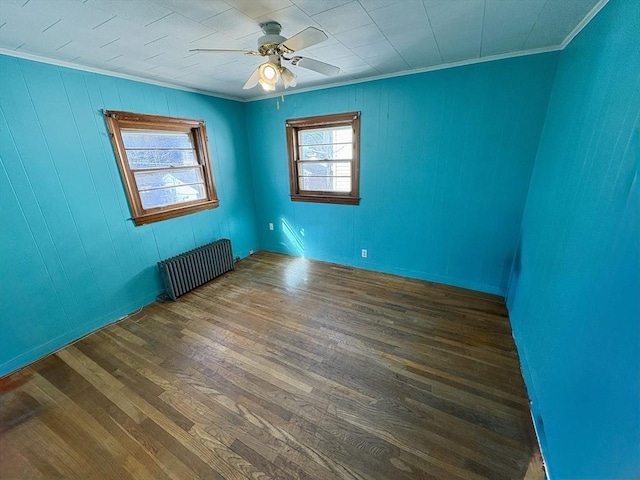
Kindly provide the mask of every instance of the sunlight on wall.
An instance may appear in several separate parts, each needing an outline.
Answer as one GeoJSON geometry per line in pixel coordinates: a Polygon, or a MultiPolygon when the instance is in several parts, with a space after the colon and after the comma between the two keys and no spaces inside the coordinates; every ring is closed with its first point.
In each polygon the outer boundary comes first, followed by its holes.
{"type": "Polygon", "coordinates": [[[281,217],[281,229],[284,234],[284,240],[288,240],[288,242],[282,241],[281,245],[285,246],[290,252],[302,257],[304,257],[304,244],[302,240],[298,235],[293,227],[285,218],[281,217]]]}

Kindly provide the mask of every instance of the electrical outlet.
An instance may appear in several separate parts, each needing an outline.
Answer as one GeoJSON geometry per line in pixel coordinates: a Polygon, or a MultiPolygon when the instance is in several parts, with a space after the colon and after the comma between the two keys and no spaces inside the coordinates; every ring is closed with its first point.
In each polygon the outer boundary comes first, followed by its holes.
{"type": "Polygon", "coordinates": [[[362,249],[361,254],[362,258],[366,258],[368,257],[368,253],[367,249],[362,249]]]}
{"type": "Polygon", "coordinates": [[[274,229],[274,225],[273,223],[269,223],[268,226],[269,226],[269,230],[273,231],[274,229]]]}

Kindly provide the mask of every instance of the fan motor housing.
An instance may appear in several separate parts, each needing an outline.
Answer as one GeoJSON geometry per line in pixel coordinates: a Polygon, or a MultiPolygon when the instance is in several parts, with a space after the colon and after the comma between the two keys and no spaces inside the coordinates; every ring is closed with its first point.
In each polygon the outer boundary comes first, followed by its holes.
{"type": "Polygon", "coordinates": [[[263,55],[272,55],[277,54],[277,46],[288,39],[280,35],[282,26],[277,22],[273,21],[260,24],[260,26],[264,34],[258,40],[258,51],[263,55]]]}

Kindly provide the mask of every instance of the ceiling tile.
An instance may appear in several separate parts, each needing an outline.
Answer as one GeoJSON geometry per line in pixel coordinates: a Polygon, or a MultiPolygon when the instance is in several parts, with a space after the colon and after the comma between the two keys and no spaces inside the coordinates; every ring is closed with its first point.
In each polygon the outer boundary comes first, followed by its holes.
{"type": "MultiPolygon", "coordinates": [[[[230,37],[224,33],[220,32],[214,33],[190,42],[190,49],[200,48],[231,49],[238,49],[242,50],[246,48],[253,50],[256,48],[256,41],[251,42],[250,47],[247,47],[247,42],[243,42],[230,37]]],[[[255,34],[255,38],[257,38],[258,34],[255,34]]]]}
{"type": "MultiPolygon", "coordinates": [[[[87,0],[86,5],[125,18],[135,24],[144,25],[148,24],[172,13],[172,11],[157,4],[147,1],[113,0],[106,1],[102,0],[87,0]]],[[[48,2],[40,0],[39,4],[48,2]]],[[[55,5],[57,2],[50,2],[55,5]]]]}
{"type": "Polygon", "coordinates": [[[527,2],[504,2],[504,0],[487,0],[486,4],[482,42],[482,55],[492,55],[515,51],[522,49],[529,34],[546,0],[531,0],[527,2]]]}
{"type": "Polygon", "coordinates": [[[350,67],[346,67],[341,70],[341,80],[347,80],[360,78],[363,76],[368,76],[370,77],[380,75],[380,72],[376,70],[368,64],[356,66],[350,67]]]}
{"type": "Polygon", "coordinates": [[[178,69],[162,65],[158,65],[147,71],[152,73],[156,76],[164,78],[171,78],[180,77],[194,71],[194,66],[185,66],[178,69]]]}
{"type": "Polygon", "coordinates": [[[422,2],[410,1],[406,3],[397,4],[395,3],[370,11],[369,15],[377,25],[378,27],[387,37],[410,37],[424,30],[429,30],[429,22],[422,2]]]}
{"type": "Polygon", "coordinates": [[[353,1],[354,0],[292,0],[296,5],[308,15],[314,15],[326,11],[353,1]]]}
{"type": "Polygon", "coordinates": [[[398,4],[402,2],[405,5],[412,2],[421,3],[422,0],[358,0],[359,2],[366,11],[371,11],[380,8],[387,7],[394,4],[398,4]]]}
{"type": "Polygon", "coordinates": [[[423,0],[440,53],[444,62],[453,62],[465,59],[476,58],[480,56],[485,0],[457,0],[453,2],[445,0],[423,0]]]}
{"type": "Polygon", "coordinates": [[[5,0],[0,3],[0,19],[2,19],[15,14],[23,7],[24,1],[18,0],[5,0]]]}
{"type": "Polygon", "coordinates": [[[3,26],[0,30],[0,43],[7,48],[15,48],[28,43],[37,48],[39,54],[51,52],[73,39],[72,31],[79,25],[91,25],[102,22],[114,15],[100,10],[96,10],[76,2],[65,0],[58,3],[50,2],[20,2],[20,4],[10,1],[0,0],[0,22],[3,26]]]}
{"type": "Polygon", "coordinates": [[[353,48],[374,43],[385,40],[384,36],[376,24],[369,24],[340,33],[335,35],[336,39],[349,48],[353,48]]]}
{"type": "Polygon", "coordinates": [[[432,37],[427,34],[423,34],[422,41],[419,37],[413,41],[407,39],[395,41],[393,45],[397,52],[412,69],[424,68],[442,63],[441,57],[438,49],[434,42],[432,37]]]}
{"type": "Polygon", "coordinates": [[[392,55],[382,55],[378,57],[367,59],[367,62],[380,74],[386,74],[407,71],[409,68],[406,62],[397,54],[392,55]]]}
{"type": "Polygon", "coordinates": [[[154,0],[155,3],[180,14],[186,17],[199,22],[230,9],[232,8],[229,4],[221,0],[154,0]]]}
{"type": "Polygon", "coordinates": [[[571,32],[577,23],[588,14],[598,1],[596,0],[548,0],[544,6],[524,46],[527,49],[538,48],[547,46],[560,44],[571,32]]]}
{"type": "Polygon", "coordinates": [[[249,77],[259,65],[259,63],[253,65],[244,65],[240,64],[234,65],[229,65],[229,68],[217,70],[215,78],[225,81],[232,81],[237,80],[239,76],[242,83],[239,85],[243,85],[249,77]]]}
{"type": "Polygon", "coordinates": [[[180,39],[187,42],[191,42],[212,34],[216,31],[212,28],[207,26],[174,12],[152,23],[149,27],[153,26],[156,29],[160,29],[168,32],[171,37],[180,39]]]}
{"type": "Polygon", "coordinates": [[[288,7],[292,5],[291,0],[262,0],[258,1],[252,0],[236,0],[232,3],[235,8],[251,18],[256,18],[288,7]]]}
{"type": "Polygon", "coordinates": [[[203,24],[216,30],[222,32],[231,37],[237,39],[253,34],[257,34],[261,32],[258,22],[235,9],[230,9],[203,21],[203,24]]]}
{"type": "Polygon", "coordinates": [[[239,62],[237,56],[229,54],[230,55],[220,54],[199,54],[194,57],[188,57],[184,59],[185,61],[198,62],[198,66],[197,70],[204,72],[208,72],[212,73],[236,64],[239,62]]]}
{"type": "MultiPolygon", "coordinates": [[[[81,25],[89,25],[94,26],[112,17],[112,14],[101,9],[94,8],[90,5],[77,2],[73,0],[61,0],[53,2],[41,1],[31,1],[27,3],[23,2],[24,6],[20,10],[22,15],[40,25],[45,24],[50,24],[59,19],[73,20],[81,25]]],[[[4,13],[5,7],[4,0],[0,0],[0,16],[4,13]]],[[[30,32],[31,34],[42,31],[38,29],[30,32]]]]}
{"type": "Polygon", "coordinates": [[[373,10],[369,14],[394,48],[402,57],[407,64],[404,68],[420,68],[441,62],[441,57],[431,29],[425,8],[422,2],[411,1],[405,4],[393,4],[373,10]],[[392,17],[396,21],[389,21],[392,17]]]}
{"type": "Polygon", "coordinates": [[[322,27],[332,34],[338,34],[362,26],[372,23],[371,19],[367,13],[357,1],[342,5],[315,15],[313,15],[313,19],[322,27]]]}
{"type": "Polygon", "coordinates": [[[339,67],[343,70],[350,68],[361,67],[369,67],[369,65],[366,61],[355,55],[352,55],[344,57],[338,58],[332,60],[331,63],[339,67]]]}
{"type": "Polygon", "coordinates": [[[353,56],[353,52],[349,49],[340,44],[336,44],[318,48],[313,50],[313,55],[320,60],[326,62],[330,62],[335,59],[353,56]]]}
{"type": "Polygon", "coordinates": [[[354,48],[352,50],[357,56],[363,59],[369,59],[384,56],[390,56],[398,53],[396,51],[393,47],[387,40],[383,40],[383,41],[354,48]]]}
{"type": "Polygon", "coordinates": [[[126,38],[129,42],[140,43],[146,43],[164,35],[169,35],[165,32],[161,32],[154,27],[146,27],[135,24],[123,17],[115,16],[106,21],[99,24],[93,27],[80,27],[87,32],[83,37],[84,42],[93,45],[99,46],[116,38],[126,38]]]}

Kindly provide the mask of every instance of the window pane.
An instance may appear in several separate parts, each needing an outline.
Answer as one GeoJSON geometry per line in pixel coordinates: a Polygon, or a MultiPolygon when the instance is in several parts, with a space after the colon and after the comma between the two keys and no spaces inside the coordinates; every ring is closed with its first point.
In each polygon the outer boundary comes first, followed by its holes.
{"type": "Polygon", "coordinates": [[[351,193],[351,177],[314,177],[307,176],[298,178],[300,191],[317,191],[338,192],[351,193]]]}
{"type": "Polygon", "coordinates": [[[198,183],[203,183],[202,172],[200,167],[176,170],[163,170],[151,172],[136,172],[135,175],[136,182],[139,190],[147,190],[153,188],[173,186],[177,186],[185,184],[198,183]]]}
{"type": "Polygon", "coordinates": [[[124,145],[126,149],[137,148],[164,148],[179,149],[183,148],[192,149],[193,145],[190,133],[183,132],[158,131],[122,129],[121,133],[124,145]]]}
{"type": "Polygon", "coordinates": [[[193,201],[206,198],[204,184],[198,184],[194,185],[188,185],[150,190],[140,191],[140,197],[143,209],[148,209],[193,201]]]}
{"type": "Polygon", "coordinates": [[[351,176],[351,162],[299,162],[298,172],[299,176],[351,176]]]}
{"type": "Polygon", "coordinates": [[[299,147],[301,148],[300,156],[300,160],[325,160],[352,159],[352,155],[353,151],[352,144],[347,144],[324,145],[306,146],[299,147]]]}
{"type": "Polygon", "coordinates": [[[335,143],[352,143],[352,126],[344,126],[342,127],[334,127],[319,129],[309,129],[300,131],[299,136],[299,145],[305,145],[330,144],[335,143]]]}
{"type": "Polygon", "coordinates": [[[147,168],[164,168],[172,166],[180,166],[197,165],[197,160],[193,149],[185,150],[158,150],[151,149],[147,150],[127,150],[127,155],[130,166],[132,170],[147,168]]]}

